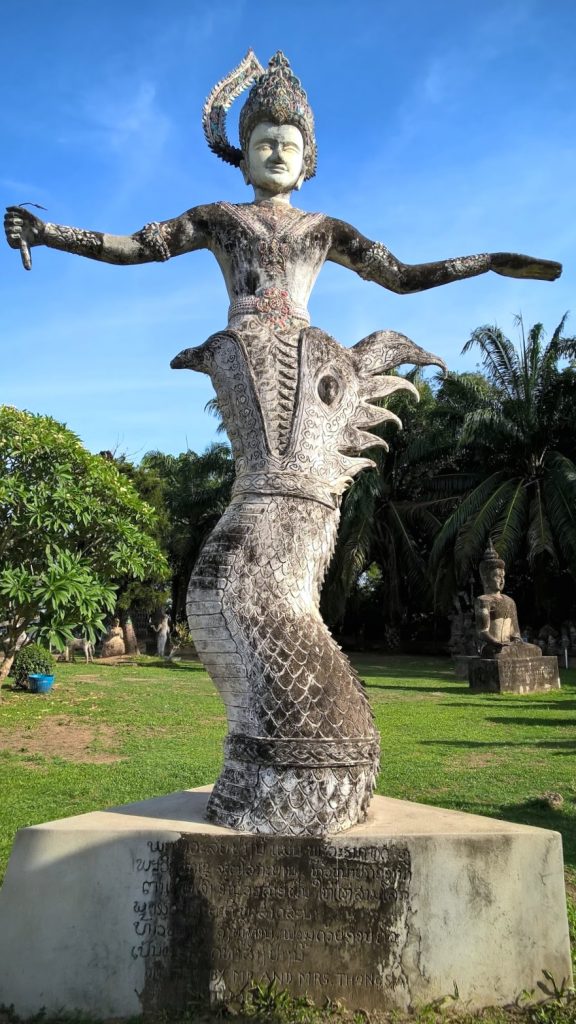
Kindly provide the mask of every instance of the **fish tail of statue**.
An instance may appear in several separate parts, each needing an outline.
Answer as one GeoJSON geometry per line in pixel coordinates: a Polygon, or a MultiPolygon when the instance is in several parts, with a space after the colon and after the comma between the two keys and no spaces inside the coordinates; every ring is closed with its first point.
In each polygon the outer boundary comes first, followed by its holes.
{"type": "Polygon", "coordinates": [[[200,658],[211,675],[227,707],[229,733],[225,743],[225,766],[214,788],[208,807],[209,819],[237,830],[272,834],[319,835],[341,831],[364,819],[375,784],[379,763],[379,741],[364,689],[349,663],[331,637],[318,612],[318,578],[330,556],[337,525],[338,511],[280,494],[261,498],[254,496],[232,503],[206,544],[190,581],[188,596],[189,623],[200,658]],[[311,537],[315,539],[316,559],[309,557],[311,537]]]}

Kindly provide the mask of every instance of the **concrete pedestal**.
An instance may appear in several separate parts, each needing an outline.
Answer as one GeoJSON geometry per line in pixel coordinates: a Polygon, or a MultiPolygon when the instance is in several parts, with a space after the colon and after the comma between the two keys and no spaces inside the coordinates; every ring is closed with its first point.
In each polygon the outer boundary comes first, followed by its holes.
{"type": "Polygon", "coordinates": [[[524,659],[516,658],[508,660],[476,658],[471,660],[468,666],[470,689],[477,692],[499,692],[526,693],[547,691],[560,688],[558,661],[555,656],[544,656],[540,658],[524,659]]]}
{"type": "Polygon", "coordinates": [[[322,1003],[328,996],[356,1009],[404,1009],[457,993],[468,1010],[511,1002],[525,990],[535,990],[546,969],[560,985],[571,977],[560,835],[553,832],[381,797],[374,798],[368,822],[327,840],[242,835],[203,822],[207,791],[196,790],[23,829],[17,836],[0,902],[0,1004],[13,1005],[20,1016],[76,1009],[100,1017],[125,1017],[145,1011],[180,1010],[199,999],[217,1001],[238,994],[253,980],[277,979],[279,987],[322,1003]]]}

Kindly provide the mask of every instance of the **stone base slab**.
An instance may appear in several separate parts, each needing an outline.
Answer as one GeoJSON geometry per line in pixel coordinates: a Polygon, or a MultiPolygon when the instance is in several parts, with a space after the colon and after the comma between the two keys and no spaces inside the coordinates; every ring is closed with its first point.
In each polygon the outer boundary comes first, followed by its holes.
{"type": "Polygon", "coordinates": [[[241,835],[202,820],[209,790],[203,788],[31,827],[18,832],[0,900],[0,1004],[12,1005],[20,1016],[78,1010],[102,1018],[131,1016],[142,1012],[181,1011],[201,999],[216,1002],[236,996],[254,980],[277,979],[278,987],[322,1003],[329,997],[355,1009],[407,1009],[455,994],[468,1010],[511,1002],[523,992],[535,990],[547,970],[559,986],[572,978],[559,833],[382,797],[374,798],[367,822],[328,840],[241,835]]]}
{"type": "Polygon", "coordinates": [[[560,688],[558,661],[555,656],[544,656],[540,658],[507,660],[476,658],[469,663],[469,681],[471,690],[485,692],[499,692],[526,693],[547,691],[560,688]]]}

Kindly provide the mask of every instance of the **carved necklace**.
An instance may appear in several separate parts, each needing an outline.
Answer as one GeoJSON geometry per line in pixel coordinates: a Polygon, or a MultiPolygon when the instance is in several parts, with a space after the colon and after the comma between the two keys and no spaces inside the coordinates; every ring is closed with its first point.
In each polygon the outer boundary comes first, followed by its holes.
{"type": "Polygon", "coordinates": [[[218,205],[225,209],[236,221],[240,222],[253,238],[257,240],[259,265],[272,277],[285,273],[286,263],[290,250],[289,240],[300,235],[311,227],[315,221],[323,219],[323,214],[309,214],[284,204],[280,205],[267,201],[256,204],[235,205],[222,200],[218,205]]]}

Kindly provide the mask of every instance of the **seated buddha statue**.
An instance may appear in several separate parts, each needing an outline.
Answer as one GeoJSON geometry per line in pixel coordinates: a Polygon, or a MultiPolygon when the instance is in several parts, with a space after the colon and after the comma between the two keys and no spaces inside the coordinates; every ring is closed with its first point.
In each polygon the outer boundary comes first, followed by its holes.
{"type": "Polygon", "coordinates": [[[505,562],[499,557],[490,539],[479,567],[484,592],[475,600],[475,613],[476,635],[480,648],[480,657],[486,659],[529,659],[542,657],[542,650],[536,645],[524,642],[521,636],[518,620],[516,605],[513,599],[502,592],[505,580],[505,562]]]}

